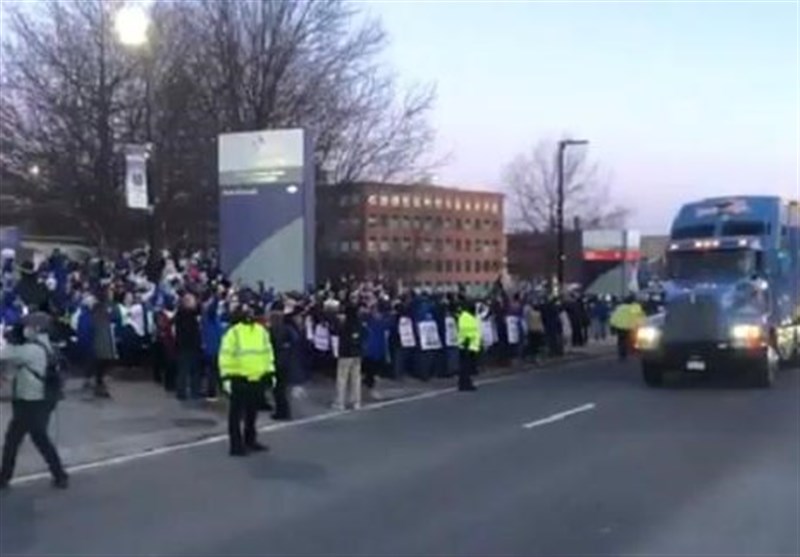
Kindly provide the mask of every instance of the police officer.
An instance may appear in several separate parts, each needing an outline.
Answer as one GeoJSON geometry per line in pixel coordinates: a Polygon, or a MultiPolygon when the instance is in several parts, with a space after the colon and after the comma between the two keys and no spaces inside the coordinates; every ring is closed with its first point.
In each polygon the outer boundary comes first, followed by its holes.
{"type": "Polygon", "coordinates": [[[633,337],[636,329],[644,323],[646,316],[644,311],[640,304],[636,301],[635,297],[631,295],[626,298],[625,302],[617,307],[612,314],[610,320],[610,324],[614,330],[617,336],[617,342],[618,356],[620,361],[626,361],[633,343],[633,337]]]}
{"type": "Polygon", "coordinates": [[[229,329],[222,338],[219,356],[220,377],[225,391],[230,394],[228,425],[231,456],[243,456],[250,452],[264,451],[268,448],[256,440],[256,423],[257,413],[264,396],[264,380],[270,384],[275,371],[273,348],[269,333],[264,326],[256,322],[252,308],[246,305],[242,308],[234,326],[229,329]]]}
{"type": "Polygon", "coordinates": [[[460,310],[457,323],[458,331],[458,343],[460,350],[459,362],[458,391],[477,391],[471,377],[477,372],[477,360],[481,345],[480,323],[471,304],[463,302],[461,312],[460,310]]]}

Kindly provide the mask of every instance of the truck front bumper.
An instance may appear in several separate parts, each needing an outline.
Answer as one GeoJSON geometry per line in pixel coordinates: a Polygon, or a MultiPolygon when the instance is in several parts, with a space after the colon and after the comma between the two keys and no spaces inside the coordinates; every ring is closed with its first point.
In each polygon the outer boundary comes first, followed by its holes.
{"type": "Polygon", "coordinates": [[[654,350],[641,351],[642,362],[646,366],[667,371],[682,371],[699,373],[712,372],[746,372],[755,368],[767,360],[767,347],[750,348],[736,347],[724,342],[694,342],[669,344],[654,350]]]}

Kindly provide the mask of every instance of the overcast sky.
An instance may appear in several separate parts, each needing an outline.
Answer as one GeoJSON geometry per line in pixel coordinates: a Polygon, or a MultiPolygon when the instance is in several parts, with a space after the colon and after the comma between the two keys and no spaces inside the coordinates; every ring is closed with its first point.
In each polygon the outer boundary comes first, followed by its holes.
{"type": "Polygon", "coordinates": [[[434,117],[440,151],[454,154],[451,162],[438,176],[443,184],[502,189],[501,172],[508,161],[543,137],[558,137],[564,132],[591,140],[590,154],[612,173],[614,198],[635,210],[631,224],[645,232],[662,232],[679,204],[692,198],[731,193],[773,193],[797,198],[800,115],[798,108],[798,2],[703,3],[499,2],[368,2],[367,10],[381,18],[392,39],[388,57],[404,81],[436,82],[439,96],[434,117]]]}

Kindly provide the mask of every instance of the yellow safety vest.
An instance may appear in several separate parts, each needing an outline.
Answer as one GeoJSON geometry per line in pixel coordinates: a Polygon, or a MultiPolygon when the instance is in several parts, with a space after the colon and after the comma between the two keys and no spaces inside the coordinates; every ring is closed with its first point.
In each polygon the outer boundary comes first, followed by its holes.
{"type": "Polygon", "coordinates": [[[459,315],[458,320],[458,346],[463,349],[466,344],[466,349],[472,352],[480,352],[481,340],[480,322],[475,316],[463,310],[459,315]]]}
{"type": "Polygon", "coordinates": [[[610,325],[614,328],[620,330],[633,330],[641,326],[646,321],[646,316],[641,306],[636,302],[631,304],[622,304],[615,309],[610,318],[610,325]]]}
{"type": "Polygon", "coordinates": [[[256,382],[265,376],[275,373],[274,354],[269,332],[261,325],[257,323],[248,324],[244,323],[239,323],[228,330],[222,338],[218,360],[221,378],[243,377],[249,381],[256,382]]]}

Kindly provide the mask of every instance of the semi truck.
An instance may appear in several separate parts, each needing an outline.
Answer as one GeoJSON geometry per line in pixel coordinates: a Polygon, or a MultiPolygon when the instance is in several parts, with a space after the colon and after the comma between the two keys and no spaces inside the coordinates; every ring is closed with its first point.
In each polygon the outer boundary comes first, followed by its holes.
{"type": "Polygon", "coordinates": [[[636,347],[640,351],[643,380],[650,387],[662,386],[668,373],[742,373],[755,387],[771,387],[776,379],[776,371],[781,365],[796,362],[800,353],[800,203],[770,196],[730,196],[705,199],[685,204],[674,219],[667,248],[663,311],[651,317],[636,333],[636,347]]]}

